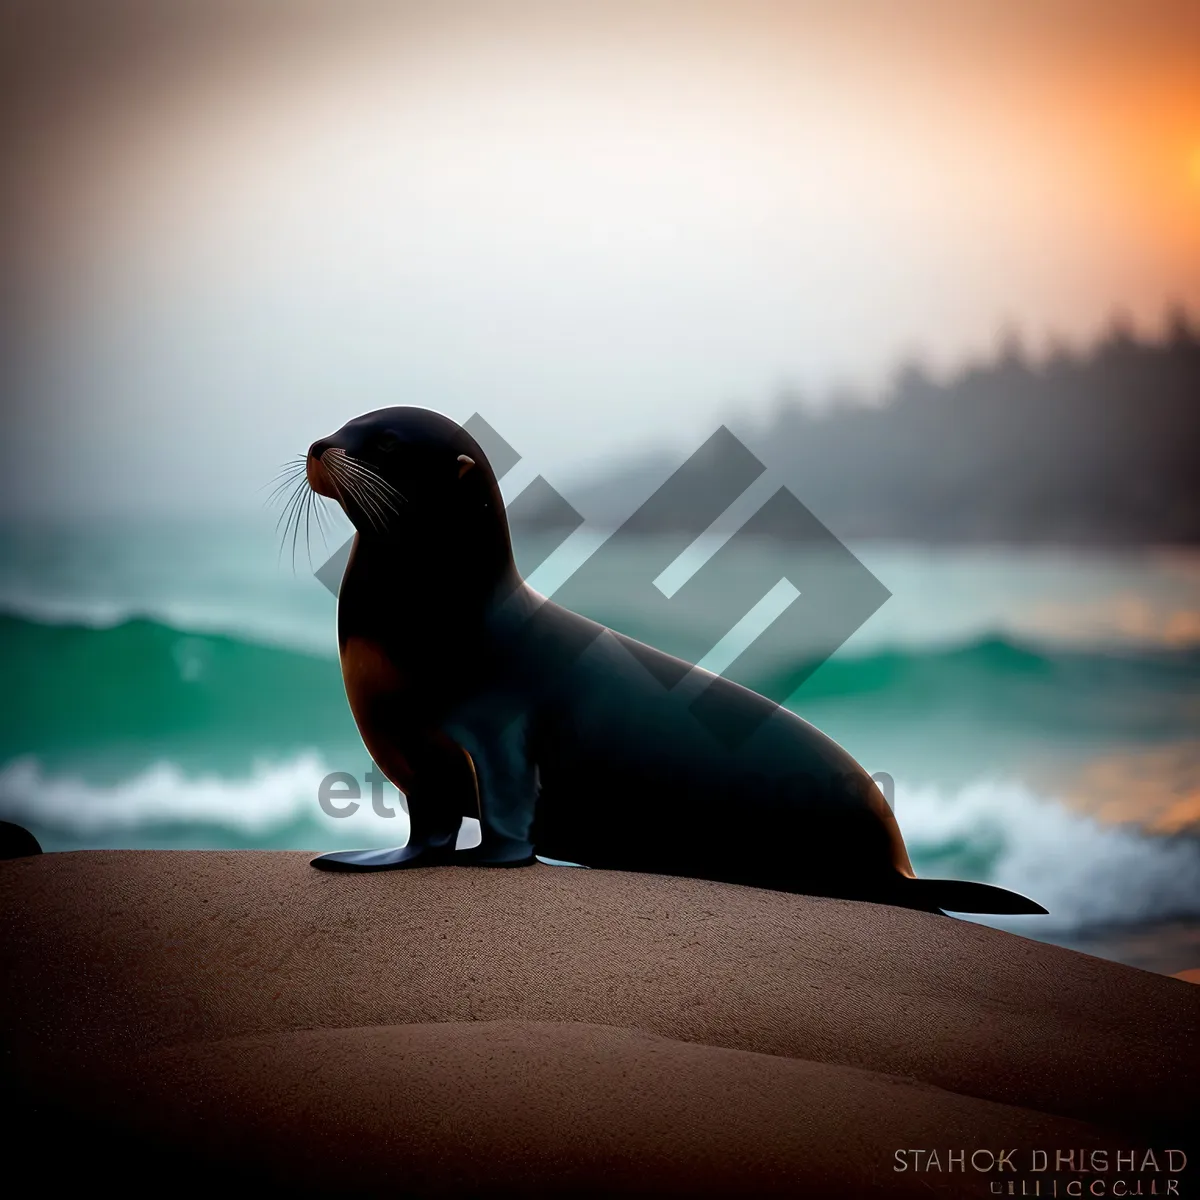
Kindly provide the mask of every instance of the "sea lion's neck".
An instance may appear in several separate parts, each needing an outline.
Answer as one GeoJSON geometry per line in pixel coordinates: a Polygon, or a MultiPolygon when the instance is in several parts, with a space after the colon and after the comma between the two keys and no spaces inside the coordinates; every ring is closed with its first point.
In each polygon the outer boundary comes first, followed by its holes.
{"type": "Polygon", "coordinates": [[[344,641],[348,636],[366,636],[388,641],[413,629],[477,627],[485,612],[524,585],[508,547],[486,557],[471,554],[472,546],[400,546],[382,539],[366,537],[359,532],[355,537],[339,593],[338,618],[339,638],[344,641]]]}

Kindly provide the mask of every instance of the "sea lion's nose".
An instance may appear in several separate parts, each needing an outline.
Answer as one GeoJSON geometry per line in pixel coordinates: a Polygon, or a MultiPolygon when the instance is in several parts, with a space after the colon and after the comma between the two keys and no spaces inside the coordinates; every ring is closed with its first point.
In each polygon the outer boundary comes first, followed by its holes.
{"type": "Polygon", "coordinates": [[[328,473],[321,461],[321,457],[325,451],[331,448],[332,442],[328,439],[322,439],[313,443],[310,448],[306,462],[306,473],[309,484],[313,491],[330,498],[337,498],[328,473]]]}

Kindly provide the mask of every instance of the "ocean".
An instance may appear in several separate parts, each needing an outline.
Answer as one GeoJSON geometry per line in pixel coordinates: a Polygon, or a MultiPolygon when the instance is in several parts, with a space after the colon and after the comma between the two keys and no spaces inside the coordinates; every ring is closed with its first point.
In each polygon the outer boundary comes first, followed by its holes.
{"type": "MultiPolygon", "coordinates": [[[[919,873],[988,881],[1029,894],[1051,910],[1048,918],[986,918],[987,923],[1169,973],[1200,964],[1200,555],[1174,549],[1121,552],[861,545],[852,549],[892,595],[831,658],[809,674],[802,656],[777,655],[769,679],[741,681],[764,689],[802,678],[787,705],[842,743],[867,769],[890,777],[895,811],[919,873]]],[[[383,816],[365,802],[350,817],[330,817],[318,803],[319,782],[333,771],[363,779],[371,765],[346,705],[336,659],[334,597],[311,573],[329,554],[314,533],[311,568],[305,548],[280,552],[273,516],[220,521],[39,523],[0,531],[0,657],[6,676],[0,724],[0,816],[28,827],[48,851],[88,848],[331,848],[402,843],[408,826],[396,790],[386,787],[383,816]]],[[[703,635],[631,603],[620,563],[576,608],[624,632],[671,651],[703,635]]],[[[599,537],[584,529],[532,578],[547,593],[599,537]]],[[[767,579],[782,557],[778,545],[739,543],[736,571],[767,579]]],[[[650,537],[626,551],[630,576],[663,557],[650,537]]]]}

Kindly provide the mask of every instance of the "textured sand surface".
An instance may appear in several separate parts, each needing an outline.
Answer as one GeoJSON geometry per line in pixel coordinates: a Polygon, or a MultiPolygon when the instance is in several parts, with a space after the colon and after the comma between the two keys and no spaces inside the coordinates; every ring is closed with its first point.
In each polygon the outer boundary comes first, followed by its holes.
{"type": "Polygon", "coordinates": [[[507,871],[449,868],[361,876],[313,872],[305,854],[244,852],[80,852],[0,862],[4,992],[0,1020],[8,1075],[31,1140],[72,1121],[71,1147],[88,1137],[152,1180],[167,1166],[199,1179],[215,1165],[243,1180],[409,1194],[629,1193],[986,1196],[993,1176],[895,1172],[896,1149],[1016,1148],[1182,1146],[1200,1111],[1200,987],[959,921],[903,910],[665,877],[538,867],[507,871]]]}

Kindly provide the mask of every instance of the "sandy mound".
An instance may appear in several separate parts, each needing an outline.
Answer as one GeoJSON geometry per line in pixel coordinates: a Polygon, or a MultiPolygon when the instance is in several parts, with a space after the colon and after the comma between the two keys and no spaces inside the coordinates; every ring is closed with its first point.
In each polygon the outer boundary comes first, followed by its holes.
{"type": "Polygon", "coordinates": [[[161,1181],[164,1167],[205,1178],[420,1194],[673,1191],[682,1194],[981,1195],[1011,1174],[897,1171],[896,1150],[963,1150],[1012,1148],[1022,1172],[1033,1149],[1182,1145],[1199,1108],[1200,988],[952,919],[896,909],[657,876],[539,867],[510,871],[453,868],[348,876],[311,871],[306,854],[243,852],[84,852],[0,862],[4,989],[0,1024],[25,1147],[65,1155],[55,1169],[96,1181],[94,1152],[121,1156],[123,1178],[161,1181]]]}

